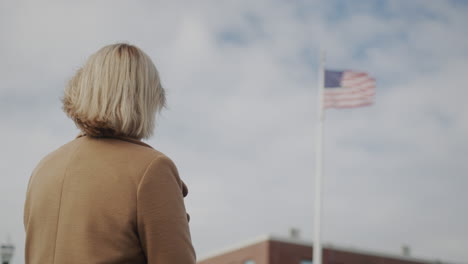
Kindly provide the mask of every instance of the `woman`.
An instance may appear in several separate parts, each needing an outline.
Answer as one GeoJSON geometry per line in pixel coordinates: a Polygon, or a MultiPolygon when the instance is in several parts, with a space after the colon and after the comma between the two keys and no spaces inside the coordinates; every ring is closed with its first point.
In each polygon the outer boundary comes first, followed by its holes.
{"type": "Polygon", "coordinates": [[[195,254],[192,244],[183,198],[187,193],[187,188],[179,176],[175,165],[168,157],[140,140],[152,136],[156,114],[165,104],[165,95],[156,69],[150,58],[137,47],[125,44],[108,45],[90,57],[84,67],[77,72],[66,87],[63,99],[63,109],[81,131],[78,137],[43,158],[32,173],[28,187],[24,213],[26,236],[25,258],[27,264],[48,264],[101,263],[112,264],[129,263],[188,264],[195,263],[195,254]]]}

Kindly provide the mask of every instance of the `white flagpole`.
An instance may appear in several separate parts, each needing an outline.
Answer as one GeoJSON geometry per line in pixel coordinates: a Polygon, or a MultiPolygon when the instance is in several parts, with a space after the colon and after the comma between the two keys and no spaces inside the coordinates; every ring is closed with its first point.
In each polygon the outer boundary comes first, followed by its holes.
{"type": "Polygon", "coordinates": [[[325,61],[325,53],[322,49],[320,52],[319,74],[318,79],[318,87],[319,91],[318,96],[318,123],[317,127],[316,150],[316,162],[315,185],[315,194],[314,217],[314,230],[313,253],[313,264],[322,264],[322,256],[321,233],[321,215],[322,197],[321,191],[322,187],[323,167],[323,143],[324,121],[324,102],[323,98],[324,88],[324,75],[325,71],[324,67],[325,61]]]}

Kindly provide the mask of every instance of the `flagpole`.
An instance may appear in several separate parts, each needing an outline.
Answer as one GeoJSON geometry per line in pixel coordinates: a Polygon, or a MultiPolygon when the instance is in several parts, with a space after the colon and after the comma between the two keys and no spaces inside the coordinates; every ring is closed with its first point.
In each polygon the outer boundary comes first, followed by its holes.
{"type": "Polygon", "coordinates": [[[314,224],[313,259],[313,264],[322,264],[322,256],[321,233],[321,218],[322,196],[321,191],[322,187],[323,167],[323,143],[324,121],[324,106],[323,102],[324,84],[324,76],[325,52],[322,50],[320,50],[320,58],[318,80],[318,120],[316,140],[316,162],[315,185],[315,193],[314,216],[314,224]]]}

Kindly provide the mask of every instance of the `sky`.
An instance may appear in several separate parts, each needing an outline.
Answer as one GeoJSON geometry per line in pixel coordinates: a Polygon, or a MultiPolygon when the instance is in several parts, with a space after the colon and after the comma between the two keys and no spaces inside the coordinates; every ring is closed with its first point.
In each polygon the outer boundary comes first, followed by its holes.
{"type": "Polygon", "coordinates": [[[60,99],[67,81],[89,56],[104,45],[122,42],[138,45],[154,60],[167,93],[168,106],[158,118],[155,136],[146,142],[173,159],[190,191],[185,201],[190,220],[192,239],[199,258],[223,248],[266,234],[287,236],[291,227],[301,229],[301,238],[310,241],[313,235],[313,217],[318,58],[320,46],[326,51],[326,68],[336,70],[351,69],[367,72],[377,80],[376,102],[373,106],[353,109],[327,110],[325,125],[325,170],[323,192],[323,239],[326,243],[399,255],[402,245],[409,245],[413,257],[468,264],[468,140],[468,107],[466,103],[468,76],[468,1],[404,0],[384,1],[227,0],[209,1],[129,1],[125,0],[77,1],[14,1],[0,0],[0,242],[9,236],[17,247],[14,264],[23,264],[24,234],[22,214],[27,182],[34,167],[43,156],[73,139],[79,131],[62,111],[60,99]]]}

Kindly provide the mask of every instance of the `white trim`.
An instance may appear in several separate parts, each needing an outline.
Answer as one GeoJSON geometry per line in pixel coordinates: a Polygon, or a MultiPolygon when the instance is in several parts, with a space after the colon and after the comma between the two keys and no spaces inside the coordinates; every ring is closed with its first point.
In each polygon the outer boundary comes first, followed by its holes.
{"type": "MultiPolygon", "coordinates": [[[[263,235],[232,246],[221,249],[206,255],[203,257],[197,260],[197,262],[205,261],[205,260],[238,250],[257,244],[264,242],[271,241],[281,242],[311,247],[313,245],[312,241],[283,237],[269,234],[267,235],[263,235]]],[[[332,249],[352,253],[368,255],[380,257],[390,258],[409,261],[413,261],[425,263],[444,264],[456,264],[452,262],[447,262],[434,259],[432,260],[425,259],[413,257],[407,257],[395,254],[390,253],[386,253],[364,249],[357,249],[353,247],[346,247],[333,244],[329,243],[323,243],[323,249],[332,249]]]]}

